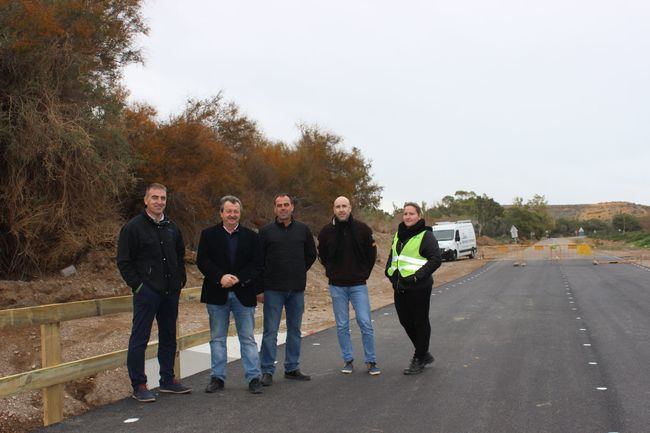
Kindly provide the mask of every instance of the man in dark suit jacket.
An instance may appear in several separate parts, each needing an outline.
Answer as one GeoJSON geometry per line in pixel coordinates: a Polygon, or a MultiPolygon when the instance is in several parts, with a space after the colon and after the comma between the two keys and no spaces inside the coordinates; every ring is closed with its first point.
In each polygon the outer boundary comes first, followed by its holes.
{"type": "Polygon", "coordinates": [[[262,393],[258,350],[254,337],[256,298],[259,286],[258,279],[262,266],[258,234],[239,224],[242,207],[241,201],[235,196],[224,196],[221,200],[220,209],[221,223],[203,230],[199,242],[197,256],[197,265],[204,277],[200,302],[206,303],[209,316],[211,336],[210,344],[211,354],[211,379],[205,392],[212,393],[223,389],[226,377],[227,349],[226,344],[231,311],[234,317],[240,344],[241,357],[250,392],[255,394],[262,393]]]}

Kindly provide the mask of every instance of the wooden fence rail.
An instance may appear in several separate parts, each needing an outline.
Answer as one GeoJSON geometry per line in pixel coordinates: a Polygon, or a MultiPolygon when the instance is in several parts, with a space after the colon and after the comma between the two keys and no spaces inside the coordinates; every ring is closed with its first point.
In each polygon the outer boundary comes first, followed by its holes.
{"type": "MultiPolygon", "coordinates": [[[[0,398],[20,393],[37,390],[91,376],[98,373],[126,365],[127,350],[125,349],[84,359],[72,361],[0,378],[0,398]]],[[[210,330],[205,330],[177,338],[178,351],[209,342],[210,336],[210,330]]],[[[157,357],[158,341],[151,341],[148,346],[146,352],[146,359],[157,357]]]]}
{"type": "MultiPolygon", "coordinates": [[[[42,368],[0,378],[0,397],[41,389],[43,390],[43,420],[45,426],[61,421],[63,417],[63,383],[87,377],[110,369],[126,366],[127,349],[69,362],[61,363],[61,345],[60,322],[132,311],[133,307],[131,295],[107,298],[5,310],[0,310],[0,329],[40,325],[41,331],[41,354],[42,368]]],[[[210,338],[210,330],[205,330],[177,338],[175,371],[178,375],[180,371],[179,351],[208,342],[210,338]]],[[[181,302],[190,302],[199,300],[201,288],[188,288],[181,291],[181,302]]],[[[146,353],[146,359],[157,357],[158,341],[149,342],[146,353]]]]}
{"type": "MultiPolygon", "coordinates": [[[[0,310],[0,329],[38,325],[106,315],[132,311],[132,295],[105,298],[38,306],[4,310],[0,310]]],[[[181,302],[197,301],[200,297],[201,287],[182,289],[180,298],[181,302]]]]}

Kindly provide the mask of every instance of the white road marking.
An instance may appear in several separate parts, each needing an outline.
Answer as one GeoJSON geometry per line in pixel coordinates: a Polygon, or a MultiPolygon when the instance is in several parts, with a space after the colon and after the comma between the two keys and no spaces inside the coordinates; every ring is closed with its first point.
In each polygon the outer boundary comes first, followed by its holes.
{"type": "Polygon", "coordinates": [[[312,343],[313,346],[319,346],[322,344],[318,343],[312,343]]]}
{"type": "Polygon", "coordinates": [[[133,423],[139,421],[139,418],[131,418],[124,420],[123,423],[133,423]]]}
{"type": "Polygon", "coordinates": [[[592,365],[597,365],[597,362],[590,362],[587,364],[592,365]]]}
{"type": "Polygon", "coordinates": [[[582,331],[586,331],[588,329],[584,328],[581,328],[578,330],[582,331]]]}
{"type": "Polygon", "coordinates": [[[584,345],[583,343],[583,346],[588,347],[593,346],[589,343],[585,343],[584,345]]]}
{"type": "Polygon", "coordinates": [[[595,389],[603,391],[608,389],[605,387],[598,387],[595,389]]]}

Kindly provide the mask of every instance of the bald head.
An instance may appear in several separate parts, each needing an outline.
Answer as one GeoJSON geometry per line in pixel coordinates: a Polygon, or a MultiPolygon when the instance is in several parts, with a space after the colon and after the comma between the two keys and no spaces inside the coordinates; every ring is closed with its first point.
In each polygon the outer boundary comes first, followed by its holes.
{"type": "Polygon", "coordinates": [[[347,221],[350,215],[352,210],[350,200],[344,196],[340,196],[334,201],[333,208],[334,213],[337,220],[342,221],[347,221]]]}

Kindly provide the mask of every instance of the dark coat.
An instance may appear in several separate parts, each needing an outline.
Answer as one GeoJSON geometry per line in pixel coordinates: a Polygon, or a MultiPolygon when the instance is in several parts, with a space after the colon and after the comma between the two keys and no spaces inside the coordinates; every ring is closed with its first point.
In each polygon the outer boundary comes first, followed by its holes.
{"type": "Polygon", "coordinates": [[[430,227],[425,226],[423,220],[420,220],[413,229],[409,230],[405,229],[404,223],[400,223],[399,232],[400,236],[396,246],[397,251],[399,254],[409,239],[424,231],[425,231],[418,253],[428,261],[416,271],[414,275],[407,277],[402,277],[398,269],[394,272],[392,278],[387,272],[392,262],[392,242],[385,270],[385,274],[391,282],[394,290],[403,291],[407,291],[427,289],[433,287],[433,272],[439,268],[442,262],[441,256],[437,240],[433,234],[430,227]]]}
{"type": "Polygon", "coordinates": [[[343,222],[333,218],[331,222],[322,228],[318,236],[318,247],[319,259],[325,268],[329,284],[339,286],[352,286],[365,284],[371,273],[376,260],[377,249],[372,230],[368,225],[355,219],[350,215],[348,220],[343,222]]]}
{"type": "Polygon", "coordinates": [[[230,263],[228,235],[224,228],[222,223],[216,225],[203,230],[200,237],[197,254],[197,266],[204,276],[200,301],[204,303],[222,305],[226,303],[229,291],[234,291],[238,299],[244,306],[252,307],[257,305],[256,296],[259,291],[259,278],[262,267],[258,233],[239,225],[238,242],[234,264],[230,263]],[[240,282],[229,289],[222,287],[220,280],[224,274],[232,274],[239,278],[240,282]]]}
{"type": "Polygon", "coordinates": [[[117,265],[122,277],[129,287],[135,292],[143,284],[151,289],[161,293],[176,293],[186,284],[186,275],[184,258],[185,250],[182,235],[177,226],[165,217],[162,221],[156,222],[143,211],[125,224],[120,231],[117,252],[117,265]]]}
{"type": "Polygon", "coordinates": [[[298,221],[292,220],[288,227],[276,221],[265,226],[260,230],[260,240],[264,264],[263,277],[263,290],[269,290],[286,292],[293,291],[304,291],[306,284],[306,274],[316,259],[317,253],[312,233],[306,225],[298,221]]]}

